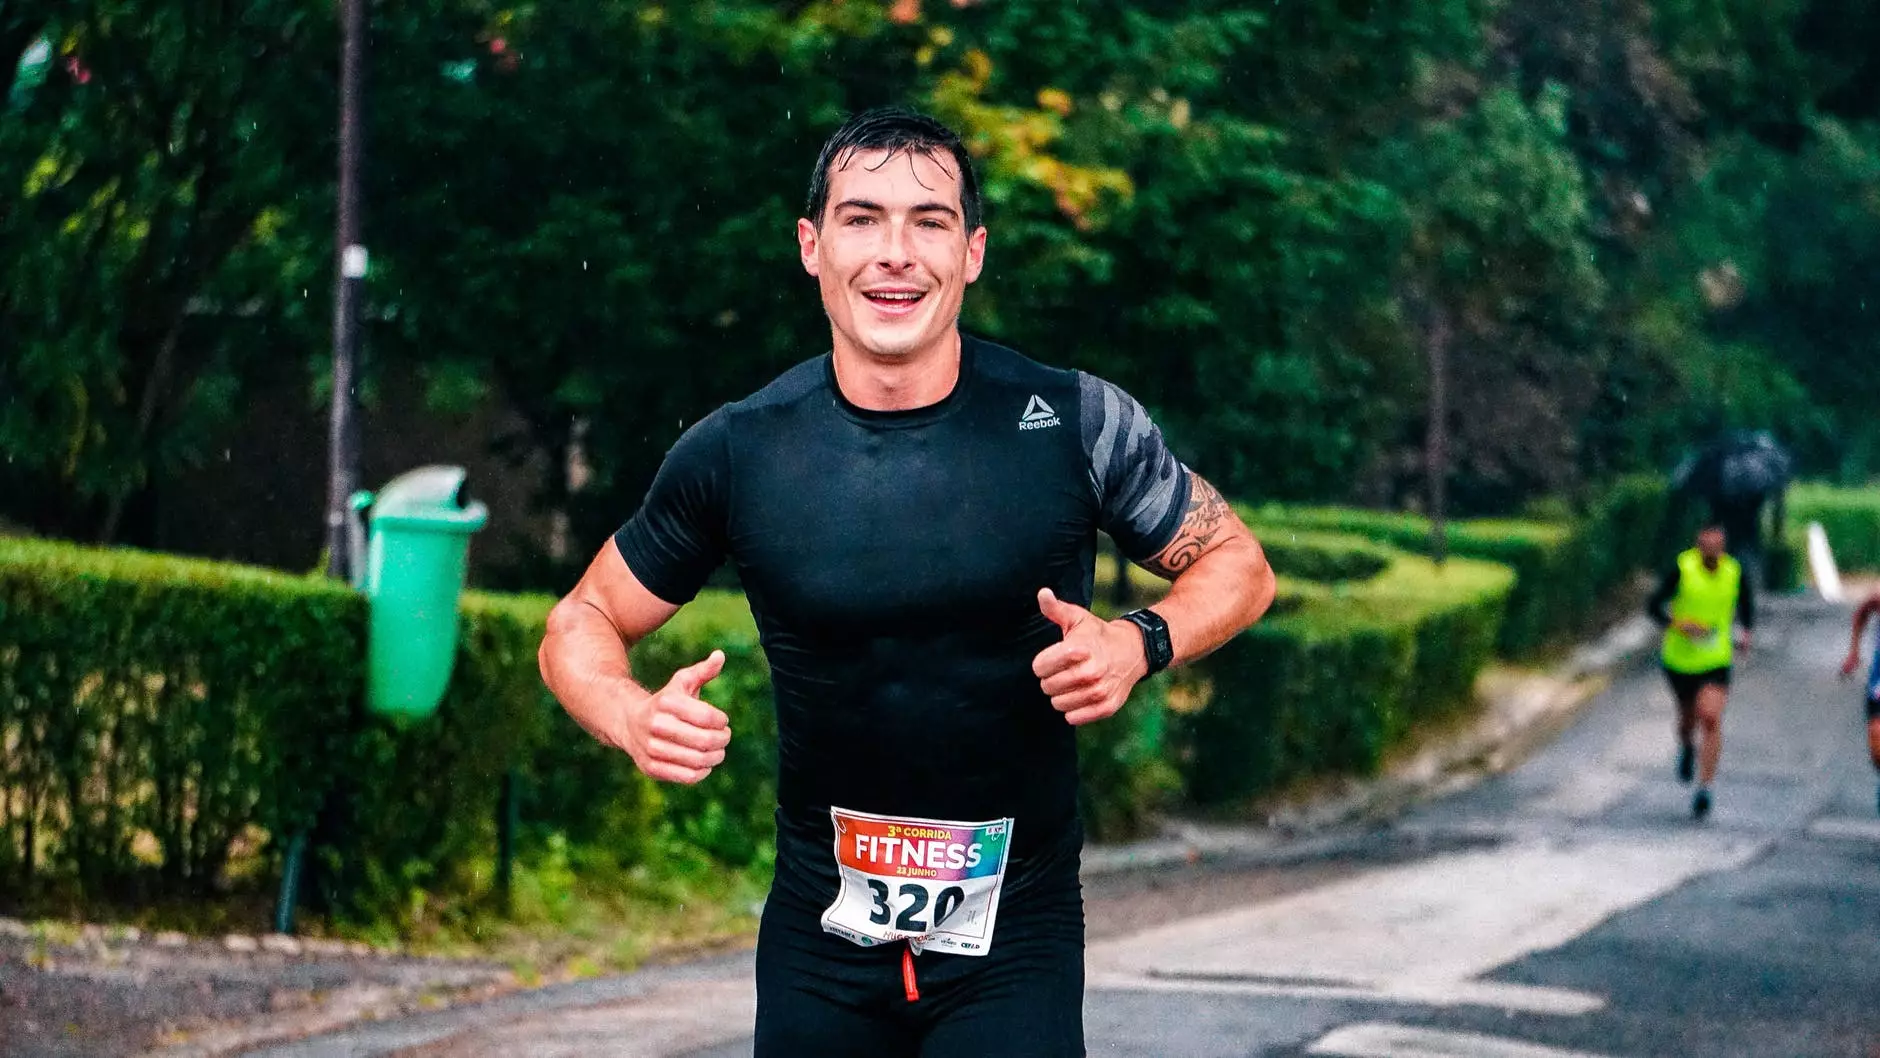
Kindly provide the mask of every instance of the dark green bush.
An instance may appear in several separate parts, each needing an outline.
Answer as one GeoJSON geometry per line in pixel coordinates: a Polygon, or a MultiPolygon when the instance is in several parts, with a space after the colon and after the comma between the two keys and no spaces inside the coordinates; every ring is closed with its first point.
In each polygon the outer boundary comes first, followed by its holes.
{"type": "Polygon", "coordinates": [[[0,539],[0,875],[16,893],[41,876],[84,891],[200,888],[213,882],[248,827],[282,833],[310,822],[327,773],[348,754],[366,610],[359,596],[330,582],[126,551],[99,552],[50,543],[0,539]]]}
{"type": "MultiPolygon", "coordinates": [[[[1448,523],[1446,537],[1449,554],[1501,563],[1515,570],[1516,578],[1497,647],[1505,654],[1526,655],[1562,634],[1583,630],[1613,588],[1638,569],[1656,564],[1665,502],[1663,482],[1642,477],[1622,480],[1598,492],[1576,519],[1563,523],[1508,519],[1473,519],[1448,523]]],[[[1273,505],[1242,512],[1263,539],[1293,527],[1331,530],[1371,538],[1414,553],[1428,554],[1432,551],[1431,523],[1421,515],[1334,507],[1290,507],[1273,505]]]]}
{"type": "MultiPolygon", "coordinates": [[[[729,865],[765,867],[774,851],[776,737],[768,674],[747,604],[735,593],[707,592],[634,650],[635,673],[651,685],[720,648],[728,664],[704,695],[730,715],[734,737],[726,760],[707,781],[688,787],[650,783],[622,753],[603,747],[569,719],[542,687],[535,658],[552,599],[470,593],[462,600],[461,653],[437,714],[402,727],[367,714],[361,699],[366,600],[334,582],[156,555],[7,540],[0,543],[0,884],[13,894],[56,887],[74,898],[181,891],[214,883],[241,838],[278,860],[289,834],[311,832],[316,894],[352,920],[388,925],[403,921],[423,894],[474,899],[491,874],[503,777],[514,775],[520,801],[520,855],[530,858],[553,844],[629,867],[680,843],[729,865]]],[[[1160,753],[1160,699],[1147,686],[1125,718],[1081,732],[1093,834],[1131,833],[1176,785],[1160,753]]]]}
{"type": "Polygon", "coordinates": [[[768,856],[774,794],[774,738],[767,676],[742,598],[713,592],[636,649],[636,667],[654,682],[720,646],[729,662],[707,696],[730,713],[738,737],[725,764],[696,788],[655,788],[621,754],[600,747],[553,704],[538,676],[536,655],[550,599],[469,594],[463,600],[462,646],[450,686],[436,716],[403,729],[366,714],[361,701],[366,600],[332,581],[127,551],[102,551],[44,542],[0,540],[0,887],[14,893],[55,888],[75,896],[189,891],[214,883],[241,838],[277,852],[286,835],[311,830],[324,883],[347,910],[366,919],[394,915],[413,890],[459,891],[477,860],[492,857],[501,779],[511,772],[521,781],[525,846],[556,832],[605,848],[623,864],[648,854],[650,838],[676,835],[735,865],[768,856]]]}
{"type": "Polygon", "coordinates": [[[1278,574],[1298,580],[1331,583],[1367,580],[1383,572],[1392,563],[1390,550],[1361,535],[1305,529],[1299,526],[1275,526],[1258,529],[1259,540],[1270,564],[1278,574]]]}
{"type": "Polygon", "coordinates": [[[1234,805],[1300,778],[1329,773],[1366,774],[1376,769],[1386,749],[1416,724],[1469,699],[1474,679],[1492,654],[1514,577],[1507,569],[1485,562],[1457,558],[1439,569],[1426,559],[1405,555],[1384,574],[1361,586],[1341,589],[1285,583],[1283,596],[1298,600],[1201,661],[1180,671],[1170,695],[1175,700],[1178,755],[1189,799],[1202,806],[1234,805]]]}

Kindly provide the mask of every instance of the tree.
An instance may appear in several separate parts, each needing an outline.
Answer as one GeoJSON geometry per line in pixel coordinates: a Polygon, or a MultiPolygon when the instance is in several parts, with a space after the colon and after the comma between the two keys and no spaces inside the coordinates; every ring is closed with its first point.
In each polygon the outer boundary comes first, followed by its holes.
{"type": "Polygon", "coordinates": [[[128,0],[88,0],[76,4],[7,4],[0,16],[0,41],[12,56],[20,40],[37,41],[51,60],[41,83],[12,86],[9,118],[0,131],[0,177],[10,198],[0,210],[0,386],[11,398],[0,406],[0,440],[9,513],[53,531],[108,540],[120,535],[128,510],[156,473],[201,457],[210,434],[230,413],[244,363],[260,350],[219,343],[196,326],[202,304],[240,305],[254,290],[216,286],[225,266],[244,246],[264,238],[267,211],[292,193],[298,172],[325,157],[309,101],[317,100],[325,71],[307,56],[329,53],[330,26],[295,4],[244,5],[242,10],[128,0]]]}

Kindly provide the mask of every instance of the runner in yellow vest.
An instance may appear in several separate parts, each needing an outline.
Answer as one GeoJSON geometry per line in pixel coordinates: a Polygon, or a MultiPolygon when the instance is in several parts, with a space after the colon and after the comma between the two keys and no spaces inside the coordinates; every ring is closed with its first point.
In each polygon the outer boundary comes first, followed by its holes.
{"type": "Polygon", "coordinates": [[[1727,699],[1736,648],[1747,648],[1755,620],[1753,592],[1744,590],[1742,570],[1736,559],[1726,554],[1723,529],[1711,524],[1698,532],[1695,547],[1680,554],[1648,601],[1648,612],[1665,628],[1660,658],[1678,703],[1679,780],[1691,782],[1695,758],[1698,786],[1691,805],[1694,818],[1703,819],[1711,809],[1711,791],[1721,752],[1721,721],[1727,699]]]}

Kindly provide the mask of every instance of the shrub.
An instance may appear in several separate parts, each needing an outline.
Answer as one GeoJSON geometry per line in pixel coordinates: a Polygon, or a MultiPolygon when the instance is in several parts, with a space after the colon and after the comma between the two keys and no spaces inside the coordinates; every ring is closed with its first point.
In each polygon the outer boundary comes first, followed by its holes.
{"type": "MultiPolygon", "coordinates": [[[[1583,629],[1612,589],[1640,568],[1656,564],[1665,504],[1664,483],[1648,476],[1623,479],[1597,492],[1578,517],[1565,523],[1512,519],[1471,519],[1448,523],[1446,537],[1449,554],[1500,563],[1513,569],[1516,577],[1497,646],[1503,653],[1517,656],[1533,652],[1557,636],[1583,629]]],[[[1343,532],[1383,542],[1416,554],[1432,552],[1431,523],[1421,515],[1334,507],[1293,507],[1273,505],[1243,510],[1243,515],[1263,537],[1300,527],[1343,532]]]]}
{"type": "Polygon", "coordinates": [[[1474,679],[1493,652],[1514,579],[1509,570],[1490,563],[1458,558],[1439,568],[1424,558],[1404,555],[1372,583],[1344,588],[1282,582],[1282,597],[1290,603],[1207,658],[1179,671],[1169,694],[1178,716],[1178,753],[1189,799],[1200,805],[1233,805],[1299,778],[1334,772],[1365,774],[1376,769],[1386,748],[1419,721],[1469,699],[1474,679]]]}
{"type": "Polygon", "coordinates": [[[1787,521],[1798,551],[1802,549],[1806,524],[1820,522],[1826,533],[1838,567],[1845,571],[1880,571],[1880,484],[1863,487],[1845,488],[1816,483],[1803,483],[1793,487],[1788,498],[1787,521]]]}
{"type": "Polygon", "coordinates": [[[1337,583],[1369,580],[1385,571],[1392,564],[1391,550],[1361,535],[1309,529],[1288,525],[1266,528],[1257,534],[1268,561],[1278,574],[1297,580],[1326,583],[1337,583]]]}
{"type": "Polygon", "coordinates": [[[216,879],[238,837],[251,825],[280,834],[310,822],[328,773],[350,750],[365,619],[363,599],[331,582],[127,551],[97,552],[54,543],[0,539],[0,825],[0,870],[22,884],[45,872],[87,889],[153,884],[172,889],[200,889],[216,879]],[[138,851],[142,835],[155,851],[138,851]]]}

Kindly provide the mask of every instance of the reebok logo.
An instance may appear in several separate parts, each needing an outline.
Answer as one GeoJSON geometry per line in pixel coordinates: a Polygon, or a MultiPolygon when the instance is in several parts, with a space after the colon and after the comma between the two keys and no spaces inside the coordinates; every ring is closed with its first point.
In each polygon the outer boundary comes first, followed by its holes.
{"type": "Polygon", "coordinates": [[[1061,420],[1049,404],[1035,394],[1030,397],[1018,424],[1020,430],[1036,430],[1061,425],[1061,420]]]}

